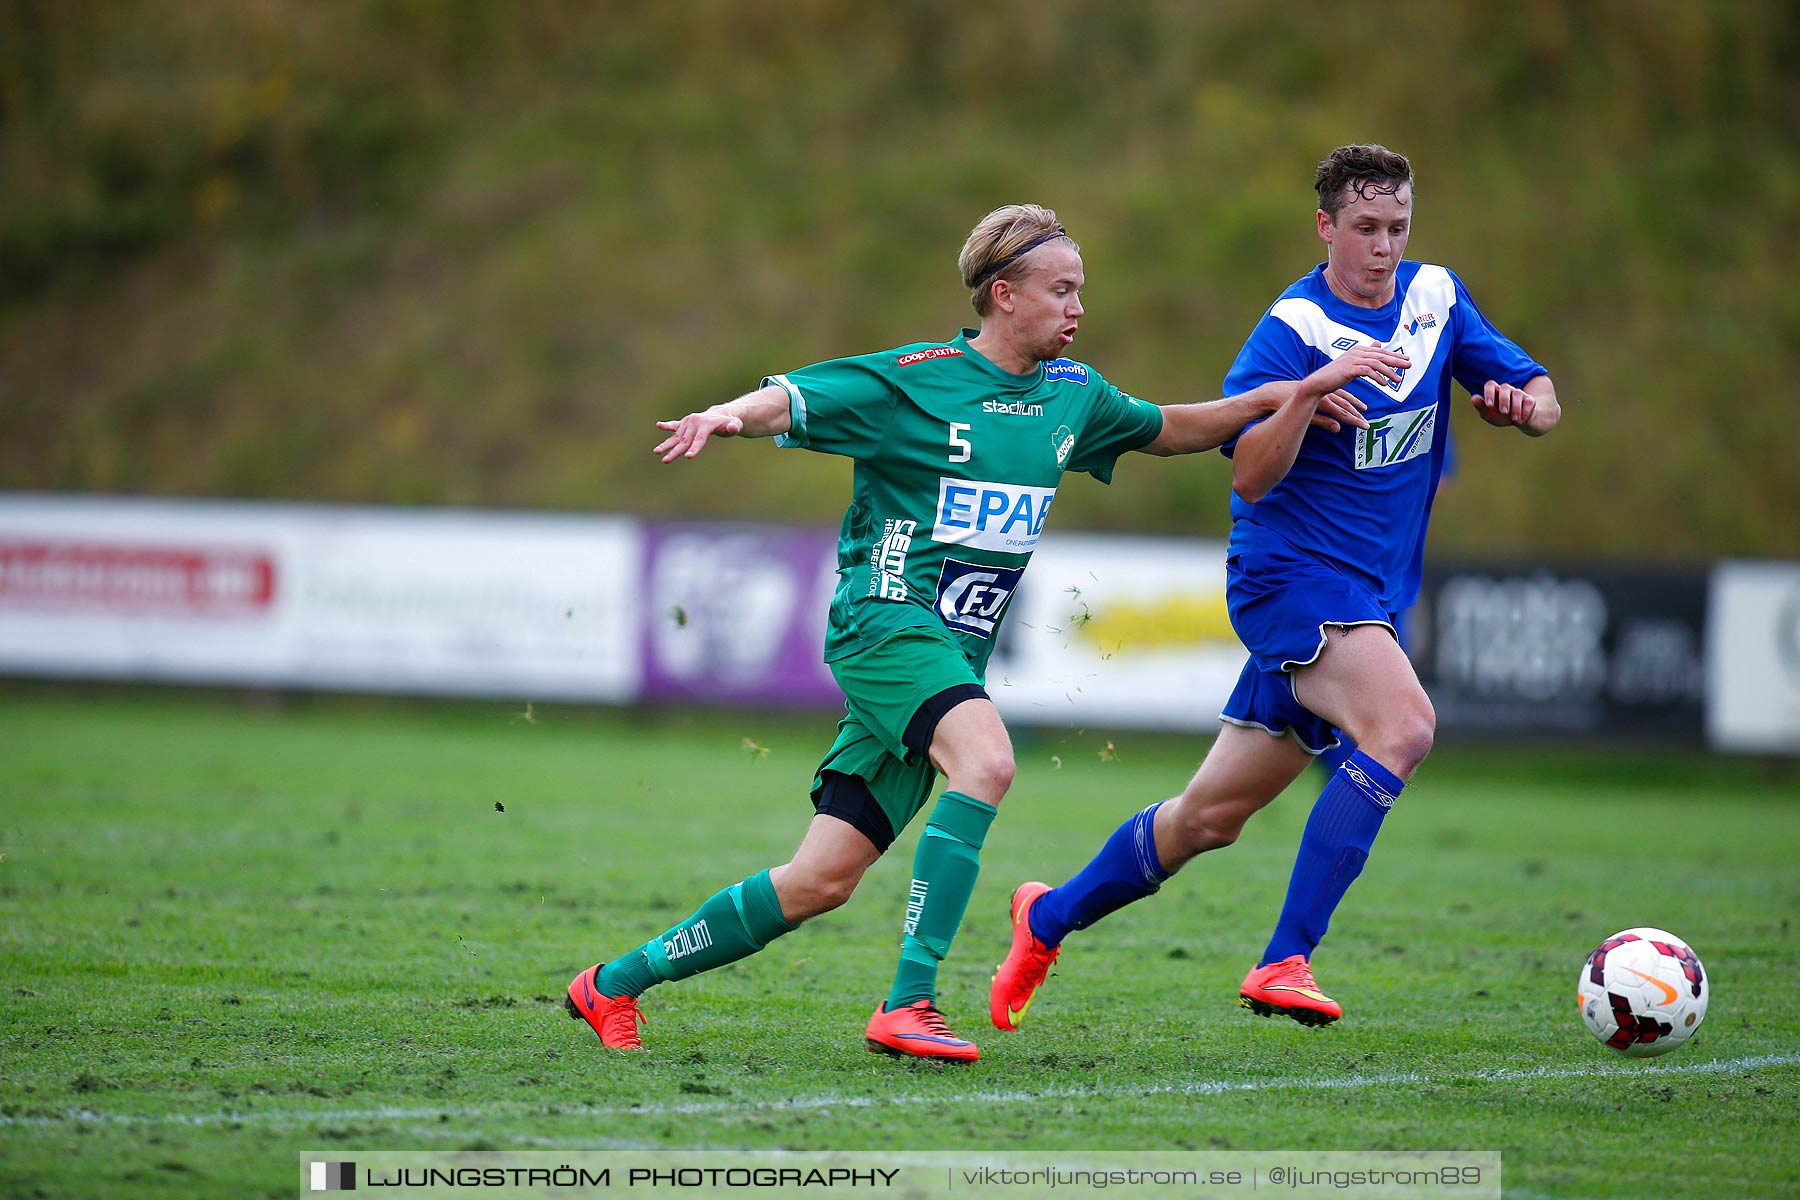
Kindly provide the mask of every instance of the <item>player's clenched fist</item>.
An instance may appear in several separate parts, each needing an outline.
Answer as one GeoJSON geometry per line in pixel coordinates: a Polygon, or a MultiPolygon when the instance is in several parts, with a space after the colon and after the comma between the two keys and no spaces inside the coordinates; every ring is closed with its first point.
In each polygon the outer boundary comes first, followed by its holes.
{"type": "Polygon", "coordinates": [[[1470,396],[1477,413],[1486,423],[1501,427],[1529,425],[1535,413],[1536,401],[1524,388],[1488,380],[1479,395],[1470,396]]]}

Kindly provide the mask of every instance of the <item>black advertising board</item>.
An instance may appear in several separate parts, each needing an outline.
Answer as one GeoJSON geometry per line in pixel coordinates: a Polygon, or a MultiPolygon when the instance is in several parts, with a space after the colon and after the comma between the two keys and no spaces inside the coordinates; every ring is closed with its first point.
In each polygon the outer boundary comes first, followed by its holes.
{"type": "Polygon", "coordinates": [[[1408,650],[1436,708],[1440,730],[1453,733],[1619,735],[1698,743],[1702,739],[1706,680],[1706,572],[1656,568],[1489,564],[1428,566],[1417,607],[1408,615],[1408,650]]]}

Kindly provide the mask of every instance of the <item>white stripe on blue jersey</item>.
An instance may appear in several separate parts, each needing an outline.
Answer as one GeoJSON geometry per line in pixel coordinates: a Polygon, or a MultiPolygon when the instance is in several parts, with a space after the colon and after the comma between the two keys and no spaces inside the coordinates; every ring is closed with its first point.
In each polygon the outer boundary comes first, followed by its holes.
{"type": "MultiPolygon", "coordinates": [[[[1324,279],[1323,264],[1284,291],[1250,335],[1225,379],[1224,394],[1240,394],[1268,381],[1300,379],[1351,348],[1373,342],[1402,351],[1412,360],[1397,385],[1355,380],[1348,389],[1368,404],[1369,431],[1346,428],[1337,434],[1309,428],[1287,477],[1255,504],[1232,496],[1231,554],[1261,547],[1288,548],[1323,558],[1368,584],[1392,613],[1416,600],[1426,527],[1448,440],[1437,427],[1448,420],[1452,381],[1476,392],[1490,379],[1518,386],[1547,371],[1487,322],[1456,275],[1440,266],[1403,261],[1395,272],[1395,297],[1378,310],[1353,306],[1334,296],[1324,279]]],[[[1230,457],[1236,439],[1221,448],[1230,457]]]]}

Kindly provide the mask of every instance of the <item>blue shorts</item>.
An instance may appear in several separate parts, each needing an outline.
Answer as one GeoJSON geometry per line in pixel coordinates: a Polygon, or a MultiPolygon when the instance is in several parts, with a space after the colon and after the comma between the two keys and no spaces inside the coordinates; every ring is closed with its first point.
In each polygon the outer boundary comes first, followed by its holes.
{"type": "Polygon", "coordinates": [[[1231,724],[1258,727],[1278,736],[1290,730],[1309,753],[1317,754],[1338,744],[1341,736],[1335,727],[1300,704],[1293,689],[1293,669],[1313,663],[1324,649],[1327,626],[1379,625],[1395,633],[1395,615],[1386,610],[1370,588],[1320,559],[1293,550],[1262,548],[1234,555],[1227,563],[1227,604],[1232,626],[1251,655],[1220,717],[1231,724]]]}

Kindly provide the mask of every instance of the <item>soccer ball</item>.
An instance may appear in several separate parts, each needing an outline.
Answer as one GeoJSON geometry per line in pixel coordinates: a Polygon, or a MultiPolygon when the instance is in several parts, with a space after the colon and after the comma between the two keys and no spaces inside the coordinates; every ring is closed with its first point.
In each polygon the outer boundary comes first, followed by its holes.
{"type": "Polygon", "coordinates": [[[1698,1029],[1708,1008],[1709,990],[1702,964],[1692,949],[1675,935],[1653,927],[1632,927],[1607,938],[1588,956],[1578,979],[1580,1012],[1587,1029],[1605,1045],[1630,1057],[1656,1057],[1676,1049],[1698,1029]]]}

